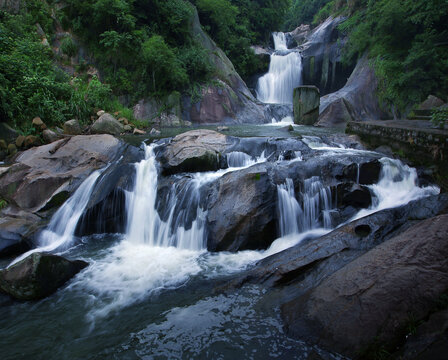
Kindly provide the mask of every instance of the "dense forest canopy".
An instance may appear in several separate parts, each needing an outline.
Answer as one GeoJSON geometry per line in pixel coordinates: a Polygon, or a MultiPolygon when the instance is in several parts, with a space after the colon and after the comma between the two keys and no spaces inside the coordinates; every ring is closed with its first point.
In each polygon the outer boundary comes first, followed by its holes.
{"type": "Polygon", "coordinates": [[[290,31],[302,23],[317,25],[330,15],[342,15],[348,18],[339,28],[350,37],[345,50],[345,59],[352,61],[366,53],[370,56],[380,82],[379,94],[385,105],[392,105],[402,113],[431,93],[445,99],[448,92],[448,2],[444,0],[194,0],[67,0],[61,1],[23,0],[27,7],[18,14],[0,11],[0,92],[1,98],[0,119],[26,128],[26,120],[38,115],[49,123],[57,124],[74,117],[84,122],[97,108],[106,108],[110,111],[121,111],[131,117],[133,113],[121,105],[117,98],[123,94],[129,106],[146,96],[162,98],[174,92],[194,94],[199,84],[206,84],[218,75],[211,62],[208,50],[204,48],[192,29],[197,10],[203,28],[226,53],[244,80],[261,71],[263,65],[249,46],[257,44],[268,45],[271,32],[282,29],[290,31]],[[57,24],[70,34],[60,40],[60,51],[56,54],[49,45],[57,38],[57,24]],[[91,63],[100,70],[101,82],[95,77],[89,80],[84,74],[91,63]],[[60,70],[78,56],[74,78],[60,70]]]}

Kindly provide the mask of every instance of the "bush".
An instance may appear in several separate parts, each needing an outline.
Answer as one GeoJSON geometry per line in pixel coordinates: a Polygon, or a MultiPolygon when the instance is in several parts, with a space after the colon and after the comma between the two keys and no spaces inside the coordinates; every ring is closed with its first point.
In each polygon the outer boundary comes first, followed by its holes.
{"type": "Polygon", "coordinates": [[[70,36],[66,36],[68,37],[64,37],[61,42],[61,49],[62,53],[66,55],[71,58],[72,57],[76,56],[78,52],[78,46],[70,36]]]}

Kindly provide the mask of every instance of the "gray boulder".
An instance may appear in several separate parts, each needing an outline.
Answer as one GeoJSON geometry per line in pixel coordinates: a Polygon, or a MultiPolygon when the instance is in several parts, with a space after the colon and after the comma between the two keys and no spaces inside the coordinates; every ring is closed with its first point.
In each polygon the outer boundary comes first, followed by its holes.
{"type": "Polygon", "coordinates": [[[47,129],[42,132],[42,136],[45,142],[47,143],[51,143],[60,139],[60,136],[51,130],[49,129],[47,129]]]}
{"type": "Polygon", "coordinates": [[[57,141],[50,144],[30,149],[20,154],[16,159],[16,163],[4,169],[0,175],[0,196],[13,206],[31,212],[37,212],[45,207],[60,193],[72,193],[83,180],[95,170],[104,166],[116,156],[120,149],[120,141],[109,135],[96,135],[92,136],[76,136],[57,141]]]}
{"type": "Polygon", "coordinates": [[[165,149],[162,154],[160,159],[162,163],[163,169],[165,174],[170,174],[180,172],[210,171],[219,169],[219,158],[221,153],[226,149],[229,144],[227,136],[211,130],[193,130],[176,136],[165,149]]]}
{"type": "Polygon", "coordinates": [[[64,123],[63,128],[65,134],[70,135],[78,135],[82,134],[82,130],[79,121],[75,119],[73,119],[64,123]]]}
{"type": "Polygon", "coordinates": [[[294,90],[293,98],[294,116],[294,122],[297,124],[310,125],[314,125],[318,118],[319,114],[320,96],[319,89],[315,86],[300,86],[294,90]]]}
{"type": "Polygon", "coordinates": [[[90,130],[94,134],[103,134],[118,135],[124,132],[124,126],[116,119],[112,115],[105,113],[95,121],[90,130]]]}
{"type": "Polygon", "coordinates": [[[222,177],[216,185],[215,189],[208,198],[208,212],[207,217],[208,239],[207,248],[211,251],[235,251],[247,249],[263,249],[268,247],[276,237],[277,233],[276,224],[276,186],[272,183],[268,171],[269,164],[260,164],[244,170],[229,173],[222,177]]]}
{"type": "Polygon", "coordinates": [[[381,244],[336,272],[303,296],[282,306],[282,314],[289,333],[327,348],[355,358],[363,358],[362,350],[376,342],[387,344],[398,336],[406,336],[406,326],[411,315],[417,320],[427,317],[437,298],[448,290],[448,215],[443,215],[420,222],[403,233],[381,244]]]}
{"type": "Polygon", "coordinates": [[[34,253],[21,261],[6,269],[0,271],[0,290],[14,298],[20,300],[36,300],[44,298],[55,292],[55,291],[88,265],[89,264],[81,260],[71,261],[58,256],[42,253],[34,253]]]}

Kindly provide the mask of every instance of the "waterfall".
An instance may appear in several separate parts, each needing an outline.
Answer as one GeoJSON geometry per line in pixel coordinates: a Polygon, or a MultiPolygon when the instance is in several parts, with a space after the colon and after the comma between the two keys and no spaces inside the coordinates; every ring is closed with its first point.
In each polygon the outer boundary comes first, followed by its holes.
{"type": "Polygon", "coordinates": [[[52,218],[46,229],[42,231],[38,239],[38,247],[23,254],[12,262],[10,266],[25,258],[31,254],[37,252],[50,252],[56,250],[66,250],[72,245],[75,231],[78,222],[85,210],[88,203],[97,180],[104,170],[95,171],[85,180],[74,193],[59,209],[52,218]]]}
{"type": "Polygon", "coordinates": [[[330,213],[332,209],[331,192],[330,188],[324,186],[318,177],[313,177],[304,181],[304,188],[301,194],[302,206],[299,203],[295,196],[294,185],[292,179],[288,178],[285,183],[277,186],[278,198],[278,213],[280,233],[282,237],[293,234],[298,234],[312,230],[321,228],[330,229],[332,225],[330,213]]]}
{"type": "Polygon", "coordinates": [[[273,33],[274,42],[275,46],[275,50],[271,57],[270,65],[268,73],[263,76],[258,80],[257,91],[257,98],[264,103],[285,104],[292,104],[293,100],[293,89],[301,85],[302,77],[302,61],[301,56],[298,52],[287,49],[286,38],[284,33],[273,33]]]}
{"type": "Polygon", "coordinates": [[[387,158],[383,158],[379,161],[382,163],[382,168],[379,183],[368,186],[372,194],[373,205],[368,209],[361,210],[351,221],[371,214],[378,211],[403,205],[420,198],[440,194],[440,189],[436,186],[422,187],[418,186],[418,176],[415,168],[411,168],[403,163],[399,160],[387,158]]]}
{"type": "Polygon", "coordinates": [[[145,159],[136,164],[136,175],[134,189],[127,194],[127,205],[128,221],[126,237],[129,241],[138,244],[147,244],[152,246],[165,247],[174,246],[182,249],[201,250],[205,248],[205,212],[199,207],[200,189],[203,182],[195,178],[182,185],[173,185],[169,196],[167,209],[169,209],[166,221],[162,220],[157,209],[157,202],[158,178],[157,163],[154,151],[156,144],[145,145],[145,159]],[[187,221],[193,217],[190,225],[187,221]],[[192,212],[196,215],[192,217],[192,212]]]}

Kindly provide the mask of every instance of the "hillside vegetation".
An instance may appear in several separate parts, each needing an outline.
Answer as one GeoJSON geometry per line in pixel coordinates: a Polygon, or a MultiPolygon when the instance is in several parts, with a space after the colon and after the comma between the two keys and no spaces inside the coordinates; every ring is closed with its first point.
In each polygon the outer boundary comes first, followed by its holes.
{"type": "Polygon", "coordinates": [[[349,42],[345,49],[345,57],[348,61],[367,53],[374,64],[377,76],[380,80],[379,95],[384,104],[404,114],[415,104],[424,100],[431,93],[446,100],[448,91],[448,2],[443,0],[295,0],[286,16],[285,27],[289,30],[303,23],[310,23],[317,25],[330,15],[344,15],[349,19],[340,25],[340,30],[349,35],[349,42]]]}

